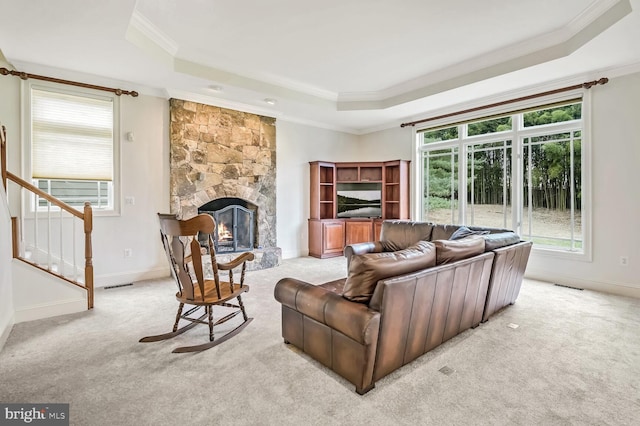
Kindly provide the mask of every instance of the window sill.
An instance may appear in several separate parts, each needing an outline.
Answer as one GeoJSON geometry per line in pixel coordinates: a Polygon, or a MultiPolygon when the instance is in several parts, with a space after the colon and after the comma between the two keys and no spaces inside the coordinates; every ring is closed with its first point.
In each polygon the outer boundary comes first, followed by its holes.
{"type": "Polygon", "coordinates": [[[555,259],[569,260],[574,261],[588,262],[592,262],[592,258],[589,252],[572,252],[564,250],[549,248],[543,248],[537,247],[533,244],[532,251],[536,256],[551,257],[555,259]]]}
{"type": "MultiPolygon", "coordinates": [[[[92,208],[92,217],[117,217],[121,216],[121,211],[113,209],[107,210],[100,210],[92,208]]],[[[37,211],[37,215],[39,219],[46,217],[49,210],[46,208],[42,208],[37,211]]],[[[60,208],[52,206],[50,210],[50,214],[54,217],[58,217],[60,212],[60,208]]],[[[30,210],[23,216],[27,219],[32,219],[36,216],[34,210],[30,210]]],[[[78,213],[83,214],[83,209],[80,209],[73,207],[78,213]]],[[[71,217],[70,213],[65,212],[65,217],[71,217]]]]}

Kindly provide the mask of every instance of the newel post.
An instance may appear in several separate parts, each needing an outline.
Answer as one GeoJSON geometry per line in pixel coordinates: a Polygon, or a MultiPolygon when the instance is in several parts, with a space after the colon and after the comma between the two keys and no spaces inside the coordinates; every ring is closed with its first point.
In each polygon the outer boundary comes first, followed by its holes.
{"type": "Polygon", "coordinates": [[[92,210],[90,202],[85,202],[84,207],[84,222],[85,244],[85,286],[87,289],[87,295],[88,309],[92,309],[94,302],[93,298],[94,292],[93,274],[92,253],[92,244],[91,240],[92,226],[92,210]]]}

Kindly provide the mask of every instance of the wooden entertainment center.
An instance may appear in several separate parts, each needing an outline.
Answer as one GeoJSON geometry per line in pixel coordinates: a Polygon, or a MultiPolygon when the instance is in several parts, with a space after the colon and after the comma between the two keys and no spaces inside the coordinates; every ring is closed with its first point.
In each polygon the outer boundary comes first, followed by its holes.
{"type": "Polygon", "coordinates": [[[309,234],[309,255],[318,258],[341,256],[345,245],[378,240],[382,221],[386,219],[410,219],[409,168],[410,160],[397,160],[384,162],[340,162],[336,163],[319,161],[310,162],[310,203],[309,234]]]}

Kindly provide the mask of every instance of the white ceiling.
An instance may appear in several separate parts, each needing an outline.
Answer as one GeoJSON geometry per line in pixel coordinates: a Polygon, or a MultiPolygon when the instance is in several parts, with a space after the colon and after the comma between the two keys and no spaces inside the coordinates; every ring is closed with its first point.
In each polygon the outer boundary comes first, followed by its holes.
{"type": "Polygon", "coordinates": [[[8,60],[20,71],[65,78],[71,71],[86,73],[87,83],[99,84],[105,77],[130,85],[122,88],[208,103],[359,134],[388,127],[467,102],[530,89],[537,85],[573,84],[607,75],[600,74],[640,68],[640,0],[451,0],[324,0],[316,3],[297,0],[32,0],[26,1],[0,0],[0,48],[8,60]],[[275,106],[264,103],[265,97],[277,100],[275,106]]]}

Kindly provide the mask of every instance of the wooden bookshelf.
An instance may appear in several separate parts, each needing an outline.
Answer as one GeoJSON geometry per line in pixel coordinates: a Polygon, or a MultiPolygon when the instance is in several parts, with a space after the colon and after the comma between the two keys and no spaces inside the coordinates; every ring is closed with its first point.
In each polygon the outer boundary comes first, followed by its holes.
{"type": "Polygon", "coordinates": [[[331,219],[335,217],[336,213],[335,164],[323,162],[312,162],[310,165],[310,219],[331,219]]]}
{"type": "Polygon", "coordinates": [[[309,230],[309,255],[320,258],[342,256],[344,245],[379,240],[381,222],[386,219],[410,219],[409,204],[409,161],[403,160],[385,162],[349,162],[337,163],[318,161],[310,162],[310,207],[309,230]],[[380,217],[360,218],[348,218],[338,217],[338,201],[337,192],[341,186],[349,188],[358,185],[379,186],[381,193],[380,217]]]}
{"type": "Polygon", "coordinates": [[[383,182],[383,175],[384,163],[336,163],[336,167],[337,183],[344,183],[367,182],[383,182]]]}
{"type": "Polygon", "coordinates": [[[397,161],[385,163],[384,170],[383,212],[383,219],[408,219],[410,216],[410,205],[409,201],[410,197],[409,186],[409,161],[397,161]]]}

